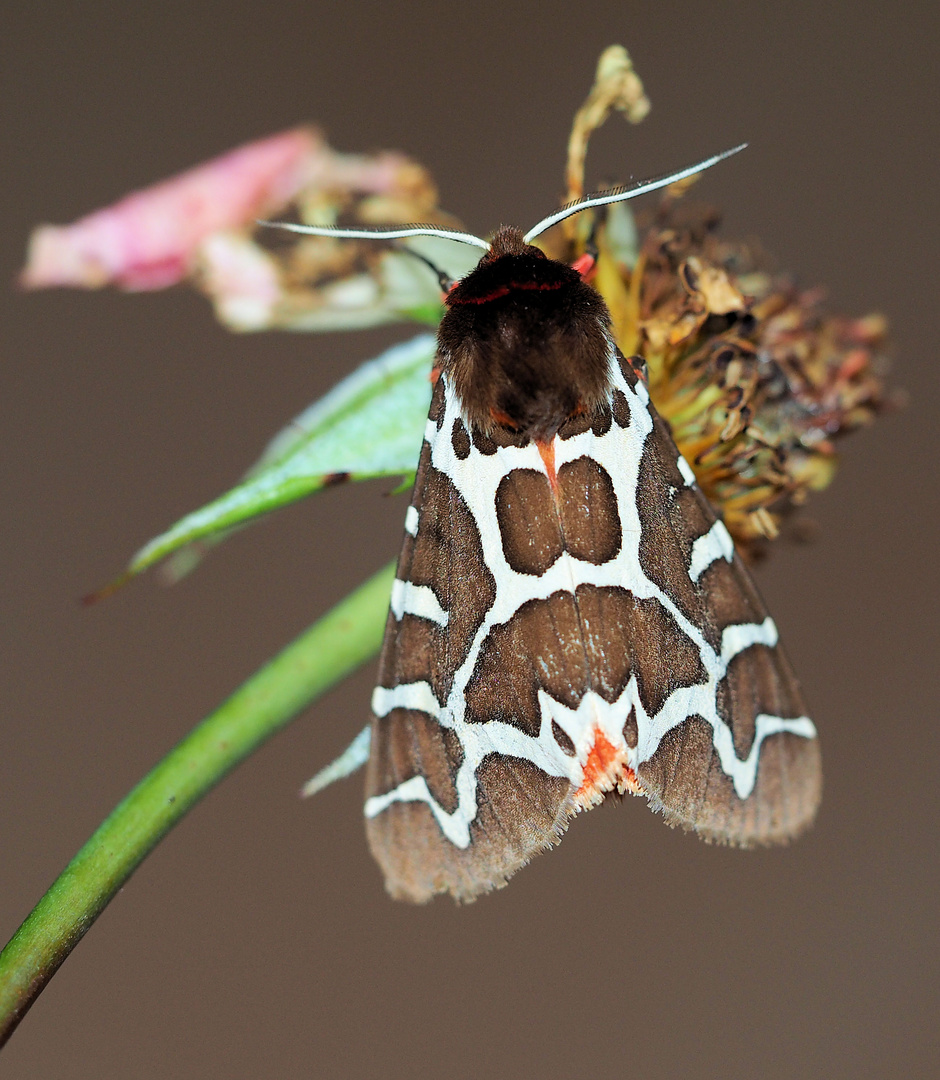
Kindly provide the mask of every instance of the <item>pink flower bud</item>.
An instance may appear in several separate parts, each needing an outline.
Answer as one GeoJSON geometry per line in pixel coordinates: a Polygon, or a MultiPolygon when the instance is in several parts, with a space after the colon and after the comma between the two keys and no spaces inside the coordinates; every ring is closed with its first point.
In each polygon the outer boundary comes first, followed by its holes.
{"type": "Polygon", "coordinates": [[[323,175],[324,159],[332,156],[318,132],[309,128],[298,128],[245,145],[165,181],[128,196],[67,226],[43,225],[34,230],[30,240],[27,263],[19,281],[25,287],[73,286],[95,288],[112,283],[129,290],[153,290],[172,285],[189,274],[194,252],[205,237],[221,230],[250,225],[257,217],[276,214],[312,179],[323,175]]]}

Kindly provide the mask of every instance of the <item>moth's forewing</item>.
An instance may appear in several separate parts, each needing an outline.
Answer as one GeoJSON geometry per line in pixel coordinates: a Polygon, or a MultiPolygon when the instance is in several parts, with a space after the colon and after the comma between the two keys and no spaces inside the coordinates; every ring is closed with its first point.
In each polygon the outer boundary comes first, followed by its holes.
{"type": "MultiPolygon", "coordinates": [[[[451,415],[444,431],[444,379],[435,387],[426,439],[423,446],[397,576],[408,589],[393,600],[381,657],[375,706],[381,713],[394,699],[412,707],[395,707],[373,720],[372,750],[367,768],[367,797],[381,796],[409,783],[416,797],[391,801],[386,810],[366,818],[370,845],[393,896],[420,901],[447,890],[465,901],[505,880],[539,850],[550,845],[564,830],[570,784],[567,777],[549,777],[526,760],[493,752],[468,773],[462,740],[453,727],[446,703],[454,691],[454,676],[468,655],[497,596],[496,580],[484,552],[480,528],[464,497],[446,471],[432,464],[432,446],[459,462],[479,456],[462,421],[451,415]],[[411,614],[427,596],[429,589],[442,608],[434,618],[411,614]],[[470,821],[467,803],[478,799],[470,821]],[[460,810],[459,786],[464,792],[464,808],[460,810]]],[[[489,450],[490,442],[476,439],[489,450]]]]}
{"type": "Polygon", "coordinates": [[[655,752],[637,768],[640,785],[654,809],[662,810],[668,823],[694,830],[705,839],[740,846],[786,842],[810,825],[821,801],[821,759],[815,730],[808,720],[800,689],[757,588],[699,486],[686,483],[689,468],[679,457],[666,422],[648,405],[653,424],[641,464],[636,503],[642,531],[638,554],[642,570],[701,631],[708,647],[727,660],[726,675],[717,683],[717,710],[728,731],[716,730],[706,717],[693,714],[664,734],[655,752]],[[725,749],[725,766],[713,744],[730,738],[734,757],[725,749]],[[756,768],[751,788],[750,769],[734,762],[746,762],[751,754],[756,768]],[[728,765],[739,779],[737,792],[728,765]]]}
{"type": "Polygon", "coordinates": [[[471,436],[443,375],[434,396],[380,666],[366,804],[369,841],[393,895],[421,902],[442,891],[466,900],[503,883],[516,869],[559,838],[571,815],[616,789],[643,793],[668,820],[717,841],[740,845],[780,842],[809,825],[820,799],[818,742],[768,615],[725,530],[700,492],[632,366],[612,352],[613,387],[608,408],[567,421],[552,442],[558,489],[553,491],[539,447],[507,432],[471,436]]]}

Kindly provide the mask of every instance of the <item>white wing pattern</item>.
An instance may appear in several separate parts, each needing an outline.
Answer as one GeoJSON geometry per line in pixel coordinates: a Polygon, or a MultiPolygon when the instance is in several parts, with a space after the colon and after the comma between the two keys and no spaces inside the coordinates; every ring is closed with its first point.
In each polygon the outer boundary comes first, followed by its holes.
{"type": "Polygon", "coordinates": [[[445,891],[464,901],[502,884],[535,854],[558,840],[572,815],[615,792],[642,793],[665,818],[710,840],[744,846],[786,841],[811,823],[821,795],[819,744],[767,611],[725,528],[701,493],[634,368],[610,343],[612,390],[607,408],[566,422],[547,448],[500,430],[491,437],[468,431],[446,373],[435,389],[396,581],[373,703],[374,716],[365,808],[369,840],[392,895],[420,902],[445,891]]]}

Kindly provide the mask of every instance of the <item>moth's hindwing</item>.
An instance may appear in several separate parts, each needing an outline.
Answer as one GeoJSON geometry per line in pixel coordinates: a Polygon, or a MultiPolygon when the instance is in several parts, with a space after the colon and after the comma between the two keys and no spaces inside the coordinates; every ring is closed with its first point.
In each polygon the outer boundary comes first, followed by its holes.
{"type": "Polygon", "coordinates": [[[456,396],[442,374],[434,394],[382,652],[367,776],[366,812],[369,841],[393,895],[421,902],[442,891],[465,901],[502,883],[535,854],[558,840],[571,816],[616,790],[644,794],[665,819],[711,840],[743,846],[786,841],[810,824],[820,799],[821,777],[818,741],[766,610],[724,527],[708,504],[633,369],[612,347],[613,389],[610,407],[591,417],[568,420],[553,441],[555,487],[539,447],[504,433],[489,437],[467,432],[456,396]]]}

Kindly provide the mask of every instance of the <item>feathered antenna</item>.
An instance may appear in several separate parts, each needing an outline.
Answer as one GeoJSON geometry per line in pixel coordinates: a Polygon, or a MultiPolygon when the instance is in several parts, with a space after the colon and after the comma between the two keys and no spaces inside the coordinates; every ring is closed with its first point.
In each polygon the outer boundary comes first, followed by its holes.
{"type": "Polygon", "coordinates": [[[490,248],[489,242],[466,232],[447,229],[437,225],[418,223],[360,228],[351,227],[304,225],[283,222],[257,221],[258,225],[269,226],[301,234],[351,239],[395,239],[416,236],[433,236],[452,240],[481,248],[487,252],[490,248]]]}
{"type": "Polygon", "coordinates": [[[735,147],[710,157],[696,164],[670,174],[586,195],[567,204],[543,219],[525,234],[524,241],[528,243],[554,225],[580,211],[591,207],[629,200],[645,193],[660,189],[700,172],[743,150],[749,144],[743,143],[735,147]]]}
{"type": "MultiPolygon", "coordinates": [[[[744,143],[673,173],[586,195],[566,205],[544,218],[524,235],[524,240],[527,244],[557,223],[587,208],[628,200],[638,196],[667,186],[694,175],[743,150],[749,144],[744,143]]],[[[417,223],[366,228],[307,225],[281,222],[259,221],[259,225],[269,226],[304,235],[330,236],[338,238],[391,240],[417,236],[431,236],[452,240],[490,251],[490,242],[464,231],[447,229],[433,224],[417,223]]]]}

